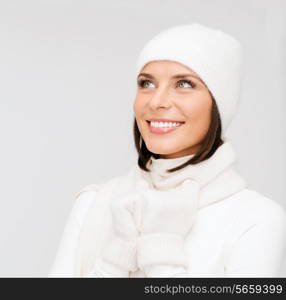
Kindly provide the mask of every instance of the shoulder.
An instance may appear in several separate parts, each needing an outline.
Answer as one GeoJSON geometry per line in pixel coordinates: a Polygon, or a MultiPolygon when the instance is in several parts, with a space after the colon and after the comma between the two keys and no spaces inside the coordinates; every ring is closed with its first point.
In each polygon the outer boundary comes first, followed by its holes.
{"type": "Polygon", "coordinates": [[[263,225],[281,229],[286,230],[286,214],[285,210],[282,205],[270,198],[254,190],[248,188],[243,190],[239,193],[233,198],[234,202],[234,208],[236,212],[236,218],[238,223],[242,223],[247,224],[250,226],[261,224],[263,225]]]}
{"type": "Polygon", "coordinates": [[[282,217],[282,218],[286,216],[285,210],[282,205],[270,198],[254,190],[250,189],[244,189],[241,193],[239,199],[241,208],[243,209],[247,209],[248,210],[248,214],[252,215],[256,215],[257,219],[263,219],[266,217],[270,217],[274,218],[278,217],[282,217]]]}
{"type": "Polygon", "coordinates": [[[229,225],[227,231],[227,239],[226,243],[228,251],[231,251],[235,249],[247,249],[250,251],[256,249],[263,249],[270,255],[276,257],[275,253],[282,253],[286,247],[286,212],[282,205],[272,199],[265,196],[260,193],[250,189],[244,189],[231,199],[229,209],[230,207],[229,225]],[[241,246],[233,247],[237,243],[237,245],[245,245],[245,248],[241,246]]]}
{"type": "MultiPolygon", "coordinates": [[[[103,183],[99,184],[94,183],[85,185],[77,191],[74,197],[74,201],[72,211],[78,222],[81,224],[85,218],[89,210],[93,205],[99,201],[98,196],[100,192],[105,192],[112,193],[112,191],[122,185],[122,184],[127,177],[126,173],[125,175],[116,176],[110,179],[103,183]]],[[[130,174],[132,173],[127,173],[130,174]]]]}
{"type": "Polygon", "coordinates": [[[89,210],[94,204],[97,201],[99,192],[104,188],[111,187],[111,185],[115,183],[118,179],[119,178],[113,178],[113,179],[106,182],[102,184],[89,184],[84,186],[75,194],[72,211],[78,222],[81,224],[85,218],[86,215],[89,210]]]}
{"type": "Polygon", "coordinates": [[[73,198],[73,202],[71,214],[76,219],[77,223],[81,225],[88,211],[94,202],[101,187],[101,184],[89,184],[82,187],[82,188],[78,190],[73,198]]]}

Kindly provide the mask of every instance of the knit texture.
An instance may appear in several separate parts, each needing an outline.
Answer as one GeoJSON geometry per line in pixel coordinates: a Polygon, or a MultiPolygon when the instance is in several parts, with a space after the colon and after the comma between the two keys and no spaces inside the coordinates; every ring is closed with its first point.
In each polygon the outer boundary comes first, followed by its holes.
{"type": "MultiPolygon", "coordinates": [[[[173,195],[175,188],[180,186],[183,182],[189,179],[196,183],[199,188],[199,195],[195,198],[191,197],[190,201],[198,201],[193,210],[188,210],[190,228],[189,234],[192,230],[191,223],[195,222],[197,210],[210,205],[234,194],[246,187],[246,182],[236,171],[235,165],[237,158],[231,143],[227,139],[210,158],[195,165],[191,165],[170,174],[166,172],[168,168],[177,166],[190,158],[189,156],[172,159],[151,159],[149,165],[152,171],[147,172],[139,168],[137,164],[132,167],[128,174],[105,185],[98,191],[94,205],[89,211],[82,229],[80,246],[77,252],[76,274],[88,274],[94,270],[96,275],[103,273],[108,276],[109,271],[103,269],[104,265],[99,263],[99,258],[108,262],[113,262],[114,266],[123,265],[121,276],[125,278],[129,259],[133,257],[131,253],[121,260],[118,254],[124,252],[124,250],[114,253],[110,252],[109,258],[103,258],[104,253],[108,246],[109,241],[114,238],[114,218],[111,212],[111,203],[124,198],[131,199],[130,195],[138,194],[134,199],[134,207],[133,216],[139,234],[137,242],[137,259],[138,269],[152,277],[159,269],[176,266],[175,274],[183,269],[187,271],[191,267],[185,259],[186,253],[182,241],[185,237],[180,235],[173,239],[168,238],[172,233],[171,228],[175,229],[170,222],[163,222],[161,212],[168,208],[161,203],[165,200],[176,207],[176,203],[172,203],[173,195]],[[148,211],[144,201],[147,195],[148,204],[152,202],[153,208],[148,211]],[[102,221],[98,223],[104,210],[105,216],[105,228],[102,228],[102,221]],[[105,230],[106,235],[95,234],[99,230],[105,230]],[[158,198],[156,192],[167,192],[158,198]],[[142,228],[145,221],[145,233],[143,238],[142,228]],[[168,248],[173,250],[168,252],[164,246],[168,244],[168,248]],[[153,212],[158,214],[158,218],[154,218],[153,212]],[[159,233],[157,223],[161,226],[159,233]],[[151,239],[155,248],[151,247],[151,239]],[[93,268],[98,267],[98,272],[93,268]],[[155,242],[155,232],[157,238],[155,242]],[[97,247],[97,243],[102,246],[97,247]],[[157,249],[165,249],[160,251],[157,249]]],[[[172,217],[168,217],[172,222],[180,224],[180,218],[171,213],[172,217]]],[[[130,221],[123,226],[129,227],[130,221]]],[[[131,271],[130,277],[135,272],[131,271]]],[[[169,274],[173,272],[165,271],[169,274]]]]}
{"type": "Polygon", "coordinates": [[[138,197],[135,205],[138,228],[140,235],[138,239],[137,252],[138,266],[147,273],[152,274],[156,269],[158,265],[174,265],[184,269],[187,273],[188,265],[184,248],[184,240],[188,232],[190,232],[195,221],[198,209],[216,201],[223,199],[223,192],[229,194],[231,189],[235,192],[246,185],[245,181],[235,173],[234,169],[237,158],[234,149],[227,138],[225,141],[210,158],[197,164],[188,166],[172,173],[168,173],[167,170],[178,166],[193,157],[193,154],[182,157],[170,159],[166,159],[162,158],[156,159],[152,157],[147,165],[151,171],[147,172],[138,168],[137,171],[138,178],[137,185],[138,191],[141,192],[141,197],[138,197]],[[211,184],[209,185],[210,189],[203,188],[215,178],[223,183],[227,176],[230,173],[229,182],[229,187],[220,193],[212,193],[213,189],[211,184]],[[175,189],[182,190],[181,193],[174,193],[175,189]],[[144,197],[149,199],[149,202],[144,204],[144,197]],[[181,206],[182,198],[184,198],[185,206],[181,206]],[[189,186],[185,183],[189,180],[190,182],[189,186]],[[185,190],[181,187],[185,184],[185,190]],[[158,192],[150,192],[152,189],[158,192]]]}
{"type": "Polygon", "coordinates": [[[108,261],[129,272],[130,271],[135,271],[137,267],[136,262],[136,239],[133,243],[133,241],[124,240],[118,237],[114,237],[114,239],[112,239],[108,245],[104,250],[102,257],[108,261]]]}
{"type": "Polygon", "coordinates": [[[188,264],[186,255],[183,250],[184,244],[184,239],[180,236],[176,234],[172,234],[164,233],[166,234],[158,233],[153,234],[149,234],[141,236],[138,240],[138,264],[140,268],[144,268],[160,264],[165,265],[176,265],[185,267],[188,264]]]}
{"type": "MultiPolygon", "coordinates": [[[[286,243],[286,217],[284,208],[276,202],[248,188],[244,180],[235,170],[236,157],[232,145],[227,140],[210,158],[196,165],[191,165],[177,173],[165,174],[165,166],[170,164],[174,167],[188,157],[175,160],[155,160],[153,167],[158,163],[157,175],[151,179],[150,174],[138,168],[137,163],[123,176],[118,176],[101,185],[90,185],[80,191],[75,202],[66,225],[54,263],[49,275],[51,277],[192,277],[277,277],[285,255],[286,243]],[[173,264],[175,258],[173,252],[163,264],[151,257],[144,259],[146,265],[144,271],[140,268],[134,272],[125,273],[117,268],[117,264],[112,264],[102,257],[105,248],[113,235],[113,221],[110,206],[112,200],[138,192],[139,186],[146,183],[168,191],[168,185],[178,185],[184,179],[191,178],[199,183],[200,187],[197,220],[184,241],[184,249],[183,253],[187,255],[188,264],[187,268],[173,264]],[[187,172],[181,177],[179,176],[183,170],[187,172]],[[148,258],[152,265],[147,265],[148,258]]],[[[136,205],[134,216],[139,232],[141,221],[141,212],[140,205],[136,205]]],[[[154,254],[160,246],[151,249],[154,254]]],[[[165,248],[160,254],[164,255],[165,248]]]]}

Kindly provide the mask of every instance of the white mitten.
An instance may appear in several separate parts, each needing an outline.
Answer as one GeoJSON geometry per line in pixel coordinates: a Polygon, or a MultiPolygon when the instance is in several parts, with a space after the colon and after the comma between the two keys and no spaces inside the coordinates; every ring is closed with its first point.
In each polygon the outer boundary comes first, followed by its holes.
{"type": "Polygon", "coordinates": [[[108,273],[112,276],[117,277],[129,277],[129,272],[137,270],[137,257],[136,253],[138,232],[135,223],[133,215],[134,211],[134,205],[136,194],[129,194],[129,195],[111,200],[111,208],[114,232],[115,234],[107,244],[106,248],[104,248],[100,259],[98,263],[101,270],[104,269],[106,274],[108,273]]]}
{"type": "Polygon", "coordinates": [[[197,212],[199,193],[199,184],[195,181],[187,178],[181,185],[175,188],[163,191],[150,188],[141,188],[141,198],[139,199],[141,208],[141,224],[139,228],[140,234],[137,245],[137,259],[139,268],[146,270],[151,267],[161,265],[184,267],[187,268],[188,265],[187,258],[184,252],[184,240],[188,232],[192,226],[197,212]]]}

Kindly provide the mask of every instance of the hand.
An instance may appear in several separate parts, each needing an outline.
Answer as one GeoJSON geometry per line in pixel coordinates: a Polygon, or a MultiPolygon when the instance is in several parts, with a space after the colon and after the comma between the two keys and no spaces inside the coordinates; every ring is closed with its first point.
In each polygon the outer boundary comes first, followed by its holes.
{"type": "Polygon", "coordinates": [[[133,215],[134,211],[134,205],[136,194],[131,194],[117,198],[111,199],[110,208],[111,208],[113,227],[114,231],[114,235],[103,252],[102,258],[108,263],[113,265],[117,268],[116,272],[118,276],[123,277],[128,277],[129,271],[134,271],[138,268],[136,255],[137,239],[138,233],[133,215]]]}
{"type": "Polygon", "coordinates": [[[132,240],[136,240],[138,233],[135,223],[134,217],[135,201],[138,195],[134,194],[128,194],[130,195],[122,196],[119,198],[113,198],[111,201],[111,208],[113,224],[113,227],[117,235],[124,240],[130,241],[132,240]]]}
{"type": "Polygon", "coordinates": [[[160,191],[153,188],[146,189],[142,194],[141,213],[141,227],[140,225],[141,234],[168,233],[177,235],[184,238],[192,226],[196,215],[199,196],[199,186],[197,182],[193,180],[187,179],[182,184],[175,188],[168,190],[160,191]]]}
{"type": "Polygon", "coordinates": [[[175,188],[163,191],[152,188],[143,183],[140,187],[140,191],[141,197],[136,205],[141,208],[140,232],[141,234],[138,239],[137,258],[139,267],[146,270],[153,266],[160,265],[174,265],[186,267],[188,266],[187,258],[184,252],[184,240],[188,231],[192,228],[197,212],[199,196],[199,185],[195,180],[187,179],[182,184],[175,188]]]}

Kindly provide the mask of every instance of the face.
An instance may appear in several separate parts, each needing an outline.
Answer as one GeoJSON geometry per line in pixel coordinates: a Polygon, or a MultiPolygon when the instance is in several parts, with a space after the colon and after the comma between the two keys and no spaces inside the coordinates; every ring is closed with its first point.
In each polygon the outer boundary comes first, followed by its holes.
{"type": "Polygon", "coordinates": [[[137,82],[137,91],[133,109],[139,130],[148,150],[154,153],[159,154],[161,158],[175,158],[196,153],[200,147],[202,142],[208,131],[211,121],[212,98],[210,93],[206,86],[196,73],[189,68],[175,61],[160,60],[150,62],[143,67],[138,75],[137,82]]]}

